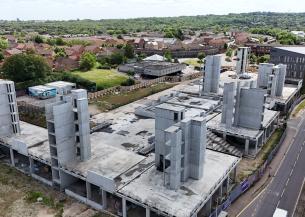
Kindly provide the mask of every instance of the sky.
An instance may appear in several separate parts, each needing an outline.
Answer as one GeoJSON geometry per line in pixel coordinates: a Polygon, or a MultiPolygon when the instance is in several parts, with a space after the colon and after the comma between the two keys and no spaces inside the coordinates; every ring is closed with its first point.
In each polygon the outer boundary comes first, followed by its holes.
{"type": "Polygon", "coordinates": [[[283,12],[305,12],[305,0],[254,0],[250,1],[246,0],[0,0],[0,20],[15,20],[18,18],[22,20],[58,20],[81,19],[93,19],[97,20],[101,19],[118,18],[154,17],[161,17],[189,15],[222,14],[260,11],[283,12]]]}

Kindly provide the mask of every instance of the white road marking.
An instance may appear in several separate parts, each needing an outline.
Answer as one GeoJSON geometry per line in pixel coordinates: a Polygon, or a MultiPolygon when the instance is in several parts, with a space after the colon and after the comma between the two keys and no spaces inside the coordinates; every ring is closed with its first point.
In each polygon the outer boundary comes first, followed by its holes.
{"type": "Polygon", "coordinates": [[[303,188],[305,183],[305,177],[304,177],[302,185],[299,193],[297,198],[296,203],[293,210],[292,216],[294,216],[295,211],[297,207],[298,202],[300,198],[302,191],[303,188]]]}

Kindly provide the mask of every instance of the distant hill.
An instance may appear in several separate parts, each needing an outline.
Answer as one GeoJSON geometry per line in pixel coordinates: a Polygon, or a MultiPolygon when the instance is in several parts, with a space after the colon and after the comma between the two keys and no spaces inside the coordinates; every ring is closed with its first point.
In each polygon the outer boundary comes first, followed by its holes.
{"type": "Polygon", "coordinates": [[[185,16],[178,17],[150,18],[122,19],[92,20],[49,21],[0,21],[0,35],[9,32],[26,32],[35,31],[41,34],[61,35],[68,34],[84,34],[95,35],[104,33],[117,34],[124,34],[133,32],[152,31],[156,31],[165,32],[169,29],[179,29],[186,31],[206,30],[221,31],[233,29],[240,30],[248,30],[251,28],[278,28],[288,30],[305,30],[305,13],[282,13],[260,12],[255,12],[251,13],[234,14],[222,15],[185,16]]]}

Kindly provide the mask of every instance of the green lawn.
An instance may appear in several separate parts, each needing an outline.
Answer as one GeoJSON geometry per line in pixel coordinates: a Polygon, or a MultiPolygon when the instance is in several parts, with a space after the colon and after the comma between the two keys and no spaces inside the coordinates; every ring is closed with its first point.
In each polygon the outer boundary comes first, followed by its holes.
{"type": "Polygon", "coordinates": [[[86,72],[79,71],[71,72],[74,74],[79,76],[83,78],[91,81],[96,83],[97,85],[97,89],[99,90],[112,87],[114,86],[118,86],[119,85],[129,77],[120,73],[113,69],[109,70],[101,69],[96,69],[96,68],[86,72]]]}
{"type": "Polygon", "coordinates": [[[202,64],[197,62],[200,61],[196,58],[192,58],[194,59],[189,59],[182,62],[185,63],[189,65],[191,65],[195,67],[201,67],[202,65],[202,64]]]}

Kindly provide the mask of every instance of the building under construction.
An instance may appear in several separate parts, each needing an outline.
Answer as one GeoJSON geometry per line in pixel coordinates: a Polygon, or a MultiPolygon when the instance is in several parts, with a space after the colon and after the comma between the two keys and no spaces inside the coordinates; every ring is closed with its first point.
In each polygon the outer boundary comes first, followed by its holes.
{"type": "Polygon", "coordinates": [[[114,111],[98,114],[89,119],[88,101],[86,90],[71,90],[71,95],[58,95],[56,101],[46,106],[47,129],[35,126],[19,120],[13,81],[0,81],[0,121],[5,124],[0,127],[0,155],[2,161],[46,184],[63,191],[68,195],[99,210],[103,210],[119,216],[170,216],[185,217],[208,216],[227,199],[236,180],[236,168],[242,157],[256,156],[278,125],[279,111],[273,110],[271,99],[281,98],[283,100],[295,97],[299,92],[298,86],[294,86],[292,91],[285,95],[287,89],[284,81],[285,67],[279,66],[270,73],[260,69],[260,85],[257,87],[257,75],[245,72],[247,49],[241,49],[242,63],[238,63],[239,71],[220,73],[220,61],[218,56],[208,57],[205,69],[206,78],[204,83],[198,81],[178,85],[174,88],[119,108],[114,111]],[[89,127],[90,120],[100,127],[94,130],[89,127]]]}

